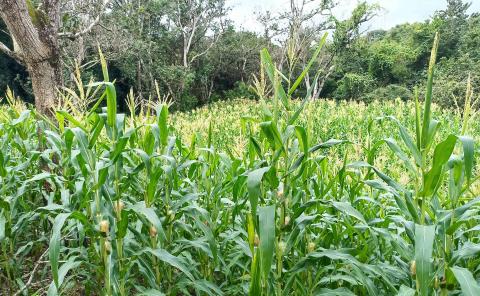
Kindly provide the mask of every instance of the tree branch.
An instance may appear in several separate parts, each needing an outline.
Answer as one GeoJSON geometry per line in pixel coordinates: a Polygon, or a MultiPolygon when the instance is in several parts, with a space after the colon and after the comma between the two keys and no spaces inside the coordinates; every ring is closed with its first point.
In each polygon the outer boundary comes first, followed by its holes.
{"type": "Polygon", "coordinates": [[[19,63],[23,65],[24,61],[22,56],[18,53],[9,49],[6,45],[0,42],[0,51],[2,52],[11,58],[15,60],[19,63]]]}
{"type": "Polygon", "coordinates": [[[59,37],[67,38],[71,39],[75,39],[88,33],[99,23],[104,11],[106,7],[111,1],[112,0],[106,0],[102,6],[99,13],[95,19],[86,27],[82,30],[74,33],[75,32],[63,32],[58,34],[59,37]]]}
{"type": "Polygon", "coordinates": [[[189,63],[191,64],[198,58],[206,54],[216,43],[222,34],[223,33],[219,33],[218,36],[214,36],[213,40],[212,40],[207,48],[203,51],[195,55],[191,58],[189,63]]]}

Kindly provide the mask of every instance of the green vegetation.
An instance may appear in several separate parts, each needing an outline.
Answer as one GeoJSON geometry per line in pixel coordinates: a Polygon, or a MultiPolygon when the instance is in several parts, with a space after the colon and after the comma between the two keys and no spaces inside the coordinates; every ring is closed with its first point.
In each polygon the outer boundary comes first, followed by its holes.
{"type": "Polygon", "coordinates": [[[417,94],[414,103],[392,102],[375,102],[370,105],[309,101],[317,83],[312,84],[303,100],[293,101],[292,96],[309,70],[309,65],[285,89],[282,82],[286,78],[276,69],[267,49],[260,52],[263,68],[269,84],[261,75],[255,84],[260,103],[244,101],[216,105],[189,113],[169,115],[168,104],[138,103],[132,94],[128,98],[129,114],[118,113],[116,88],[111,81],[102,55],[103,82],[84,85],[77,79],[78,92],[71,90],[52,120],[27,109],[10,91],[7,98],[9,104],[0,110],[0,273],[2,294],[23,295],[340,295],[478,295],[480,243],[478,239],[480,202],[474,139],[467,134],[478,134],[471,84],[467,83],[464,109],[455,113],[439,110],[432,102],[433,78],[438,41],[437,36],[431,55],[424,101],[420,102],[417,94]],[[77,98],[95,98],[93,107],[84,112],[71,102],[77,98]],[[271,100],[266,95],[267,84],[274,89],[271,100]]]}
{"type": "MultiPolygon", "coordinates": [[[[229,18],[230,6],[223,0],[200,0],[184,1],[176,0],[112,1],[106,8],[97,0],[95,5],[86,6],[82,0],[70,0],[60,6],[61,28],[58,42],[63,74],[63,86],[75,89],[74,72],[77,64],[82,70],[82,78],[85,83],[93,76],[100,81],[102,76],[97,57],[97,44],[100,44],[109,62],[112,80],[116,80],[119,110],[128,111],[126,99],[131,88],[140,99],[157,98],[157,87],[162,98],[168,97],[173,103],[170,110],[189,110],[215,101],[257,96],[248,88],[260,74],[259,50],[266,47],[289,79],[300,74],[315,52],[316,43],[325,32],[332,32],[324,49],[308,72],[309,81],[313,81],[316,73],[320,71],[314,97],[369,102],[373,100],[393,100],[400,96],[403,100],[412,100],[414,87],[425,89],[425,67],[435,32],[439,32],[441,37],[436,80],[434,86],[437,104],[446,107],[461,108],[464,104],[465,77],[470,73],[473,87],[477,88],[480,81],[480,16],[479,12],[469,13],[469,2],[460,0],[441,0],[445,8],[432,13],[432,17],[422,22],[400,24],[388,30],[361,31],[383,14],[381,7],[360,1],[351,14],[340,20],[331,12],[342,8],[342,1],[323,0],[291,1],[284,10],[256,15],[261,24],[260,32],[250,32],[235,26],[229,18]],[[89,24],[100,14],[98,25],[90,28],[89,24]],[[75,35],[86,28],[93,29],[80,37],[75,35]]],[[[24,68],[7,55],[1,55],[0,60],[0,94],[4,93],[8,85],[25,100],[33,102],[31,82],[24,68]]],[[[0,31],[0,42],[14,50],[12,38],[0,31]]],[[[304,97],[309,85],[300,84],[293,97],[304,97]]],[[[30,1],[42,12],[40,1],[30,1]]],[[[6,26],[0,20],[0,29],[7,31],[6,26]]]]}

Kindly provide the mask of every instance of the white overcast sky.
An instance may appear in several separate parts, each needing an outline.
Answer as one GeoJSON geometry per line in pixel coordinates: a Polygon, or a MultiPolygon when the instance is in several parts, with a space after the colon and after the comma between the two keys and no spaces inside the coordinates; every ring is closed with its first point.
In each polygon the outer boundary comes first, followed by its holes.
{"type": "MultiPolygon", "coordinates": [[[[367,2],[379,4],[383,9],[371,22],[369,28],[372,29],[388,29],[398,24],[409,22],[423,21],[433,15],[435,11],[445,9],[446,5],[446,0],[367,0],[367,2]]],[[[227,6],[231,7],[230,16],[237,26],[247,30],[261,32],[261,25],[256,21],[255,12],[263,12],[267,10],[274,12],[285,11],[288,7],[289,0],[226,0],[227,6]]],[[[338,17],[347,17],[359,0],[338,0],[339,4],[335,12],[338,17]]],[[[469,0],[473,4],[470,8],[470,12],[480,12],[480,0],[469,0]]]]}

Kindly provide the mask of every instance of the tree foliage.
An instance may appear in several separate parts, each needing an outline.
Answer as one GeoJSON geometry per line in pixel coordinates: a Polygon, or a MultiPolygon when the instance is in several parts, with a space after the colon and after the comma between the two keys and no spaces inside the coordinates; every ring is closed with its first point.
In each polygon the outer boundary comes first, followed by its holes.
{"type": "MultiPolygon", "coordinates": [[[[292,78],[303,72],[324,32],[330,34],[325,48],[313,63],[306,75],[306,81],[295,90],[294,97],[304,96],[308,88],[312,87],[312,97],[365,100],[388,99],[398,95],[405,100],[410,92],[404,90],[423,84],[425,75],[424,66],[428,61],[435,31],[440,33],[439,62],[435,87],[439,102],[446,106],[462,105],[466,78],[470,72],[474,88],[478,83],[480,63],[480,14],[468,14],[469,4],[460,0],[447,0],[444,9],[435,12],[430,19],[421,22],[400,24],[388,30],[369,30],[369,23],[377,14],[380,7],[363,1],[358,3],[349,16],[340,20],[333,12],[341,3],[336,1],[292,0],[286,9],[278,13],[267,12],[257,16],[265,32],[257,33],[236,28],[228,18],[229,8],[224,0],[152,0],[140,1],[126,0],[104,1],[93,0],[87,1],[70,0],[62,2],[60,36],[66,86],[75,87],[73,72],[78,64],[85,84],[93,76],[98,79],[102,75],[97,62],[98,45],[102,50],[111,64],[111,74],[115,81],[120,98],[126,98],[131,88],[136,96],[145,101],[161,99],[173,101],[175,109],[190,109],[209,102],[239,96],[254,97],[249,87],[260,74],[259,51],[267,47],[285,74],[284,85],[293,83],[292,78]],[[108,6],[105,14],[99,13],[108,6]]],[[[30,82],[24,69],[8,56],[0,56],[1,76],[0,93],[5,92],[7,85],[27,101],[32,97],[30,82]]],[[[13,46],[9,36],[1,32],[0,41],[9,46],[13,46]]],[[[41,11],[41,5],[33,0],[33,9],[41,11]]],[[[119,100],[120,109],[126,109],[125,100],[119,100]]]]}

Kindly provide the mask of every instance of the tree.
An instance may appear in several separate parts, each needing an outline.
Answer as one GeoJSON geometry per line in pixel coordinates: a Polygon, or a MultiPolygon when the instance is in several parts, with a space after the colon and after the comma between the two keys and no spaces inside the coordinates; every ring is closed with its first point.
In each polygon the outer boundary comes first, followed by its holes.
{"type": "MultiPolygon", "coordinates": [[[[363,1],[356,6],[349,17],[343,20],[336,18],[333,12],[339,3],[332,0],[289,0],[289,9],[275,17],[260,16],[262,23],[266,26],[265,31],[276,32],[272,35],[277,37],[282,45],[280,68],[287,67],[287,77],[289,81],[303,70],[311,58],[317,43],[325,32],[333,32],[333,39],[318,58],[315,64],[311,69],[311,73],[307,73],[305,81],[307,90],[311,85],[315,86],[311,97],[318,98],[326,81],[334,71],[336,58],[349,50],[350,46],[363,34],[360,30],[361,26],[369,21],[376,15],[377,5],[371,5],[363,1]],[[318,71],[322,75],[315,76],[318,71]],[[311,77],[316,77],[314,82],[311,77]]],[[[296,91],[306,91],[305,88],[296,91]]]]}
{"type": "Polygon", "coordinates": [[[222,19],[226,15],[225,0],[176,0],[171,2],[173,6],[171,17],[173,22],[181,33],[183,42],[182,55],[183,66],[187,68],[197,59],[208,52],[218,39],[221,32],[220,28],[223,26],[222,19]],[[195,44],[202,41],[207,35],[208,32],[214,34],[210,41],[210,45],[205,49],[190,56],[191,51],[195,44]]]}
{"type": "Polygon", "coordinates": [[[33,92],[35,97],[35,105],[38,111],[43,114],[49,116],[53,116],[53,110],[58,100],[58,88],[63,85],[63,76],[61,54],[59,43],[59,36],[65,36],[73,39],[89,32],[98,21],[94,21],[85,28],[75,33],[64,33],[60,34],[61,20],[61,0],[43,0],[37,8],[31,0],[0,0],[0,16],[5,23],[11,36],[13,45],[13,49],[7,47],[4,43],[0,43],[0,50],[26,67],[31,79],[33,92]]]}
{"type": "Polygon", "coordinates": [[[3,52],[26,66],[31,78],[33,91],[35,96],[35,104],[39,112],[47,115],[51,113],[57,99],[57,87],[63,83],[61,66],[60,53],[57,36],[59,31],[60,4],[60,0],[45,0],[43,3],[43,10],[35,9],[31,3],[23,0],[2,0],[0,3],[0,15],[6,24],[13,40],[13,50],[9,49],[6,45],[2,44],[0,46],[3,52]]]}
{"type": "Polygon", "coordinates": [[[458,47],[461,37],[468,27],[468,16],[467,11],[471,5],[471,3],[466,3],[461,0],[447,0],[447,8],[436,12],[435,17],[433,21],[438,23],[439,28],[438,29],[441,39],[439,49],[439,57],[450,57],[458,53],[458,47]]]}

